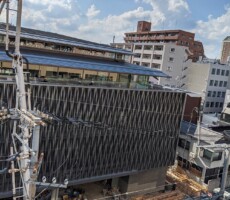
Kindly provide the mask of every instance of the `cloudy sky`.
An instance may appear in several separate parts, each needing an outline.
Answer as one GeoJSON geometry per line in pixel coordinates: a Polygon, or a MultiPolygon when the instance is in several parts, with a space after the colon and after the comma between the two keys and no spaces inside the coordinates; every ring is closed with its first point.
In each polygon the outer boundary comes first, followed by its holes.
{"type": "MultiPolygon", "coordinates": [[[[152,30],[173,29],[182,29],[196,33],[196,39],[203,42],[205,49],[205,54],[211,58],[220,58],[220,53],[222,40],[228,35],[230,35],[230,0],[24,0],[23,15],[23,26],[42,30],[55,32],[93,41],[101,43],[111,43],[114,35],[116,37],[115,42],[123,42],[124,32],[136,31],[136,25],[138,20],[146,20],[152,22],[152,30]]],[[[13,24],[15,15],[12,11],[11,18],[13,24]]],[[[14,3],[12,0],[12,7],[14,3]]]]}

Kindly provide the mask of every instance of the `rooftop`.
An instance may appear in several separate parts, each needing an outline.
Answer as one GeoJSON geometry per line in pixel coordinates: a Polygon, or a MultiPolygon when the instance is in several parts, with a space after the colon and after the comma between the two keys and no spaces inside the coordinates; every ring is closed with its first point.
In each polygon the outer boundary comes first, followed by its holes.
{"type": "MultiPolygon", "coordinates": [[[[31,39],[37,41],[41,41],[52,42],[56,44],[60,44],[67,45],[84,48],[88,49],[105,51],[115,53],[119,53],[128,55],[132,55],[133,53],[129,51],[122,49],[118,49],[105,44],[101,44],[84,40],[72,37],[59,34],[55,33],[38,30],[33,29],[25,28],[22,27],[21,36],[22,39],[31,39]]],[[[5,23],[0,23],[0,34],[4,34],[5,36],[6,32],[5,30],[6,26],[5,23]]],[[[10,26],[9,29],[9,36],[15,36],[15,26],[10,26]]]]}
{"type": "Polygon", "coordinates": [[[226,41],[230,41],[230,36],[228,36],[223,40],[226,41]]]}
{"type": "MultiPolygon", "coordinates": [[[[155,69],[148,68],[132,64],[124,62],[120,62],[116,61],[99,59],[93,58],[88,58],[84,56],[77,56],[67,55],[59,53],[51,53],[39,51],[25,50],[25,48],[22,52],[23,56],[25,56],[28,60],[30,64],[45,65],[58,67],[62,67],[78,69],[91,70],[107,72],[122,73],[126,74],[141,75],[159,77],[169,77],[168,75],[159,70],[155,69]]],[[[10,61],[11,63],[11,58],[8,57],[3,50],[0,49],[0,60],[3,61],[10,61]]]]}

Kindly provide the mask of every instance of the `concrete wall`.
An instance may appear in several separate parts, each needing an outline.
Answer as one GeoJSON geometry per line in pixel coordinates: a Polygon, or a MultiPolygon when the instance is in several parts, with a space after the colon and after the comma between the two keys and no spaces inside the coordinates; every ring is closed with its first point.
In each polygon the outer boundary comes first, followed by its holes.
{"type": "Polygon", "coordinates": [[[112,185],[115,186],[116,184],[119,189],[121,193],[131,193],[135,192],[139,194],[143,193],[159,191],[164,189],[166,175],[167,167],[161,167],[163,168],[158,168],[138,173],[138,174],[122,177],[118,178],[118,180],[114,178],[112,185]]]}

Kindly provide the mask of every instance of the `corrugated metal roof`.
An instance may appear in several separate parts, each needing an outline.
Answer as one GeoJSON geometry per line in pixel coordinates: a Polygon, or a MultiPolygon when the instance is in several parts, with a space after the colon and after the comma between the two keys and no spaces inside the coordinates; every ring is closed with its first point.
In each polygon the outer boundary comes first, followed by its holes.
{"type": "MultiPolygon", "coordinates": [[[[67,45],[84,48],[87,49],[97,50],[110,52],[115,53],[119,53],[128,55],[132,55],[134,54],[130,51],[113,47],[105,44],[101,44],[80,39],[54,33],[37,30],[25,28],[22,28],[21,37],[21,38],[28,39],[32,39],[32,40],[48,42],[58,44],[67,45]]],[[[0,23],[0,34],[4,34],[5,36],[5,25],[4,23],[0,23]]],[[[10,29],[9,34],[11,36],[15,36],[15,27],[10,25],[10,29]]]]}
{"type": "MultiPolygon", "coordinates": [[[[36,54],[31,53],[27,53],[22,54],[30,61],[28,62],[32,64],[45,65],[60,67],[73,68],[78,69],[91,70],[109,72],[121,73],[137,75],[143,75],[159,77],[170,77],[161,71],[132,64],[123,62],[110,61],[99,59],[86,58],[76,57],[72,57],[59,54],[50,54],[50,56],[47,52],[46,54],[36,52],[36,54]]],[[[0,51],[0,61],[11,61],[11,59],[2,51],[0,51]]]]}

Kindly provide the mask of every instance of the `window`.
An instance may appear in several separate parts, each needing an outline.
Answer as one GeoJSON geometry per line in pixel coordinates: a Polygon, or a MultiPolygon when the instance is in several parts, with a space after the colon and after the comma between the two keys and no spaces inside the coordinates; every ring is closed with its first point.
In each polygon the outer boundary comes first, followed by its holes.
{"type": "Polygon", "coordinates": [[[219,102],[215,102],[215,107],[218,108],[219,106],[219,102]]]}
{"type": "Polygon", "coordinates": [[[179,141],[178,146],[183,148],[187,150],[191,149],[190,148],[190,142],[185,140],[185,139],[180,138],[179,141]]]}
{"type": "Polygon", "coordinates": [[[153,59],[157,60],[161,60],[162,59],[162,55],[154,54],[153,57],[153,59]]]}
{"type": "Polygon", "coordinates": [[[142,46],[140,45],[136,45],[135,48],[135,50],[141,50],[142,48],[142,46]]]}
{"type": "Polygon", "coordinates": [[[222,87],[223,85],[223,81],[219,81],[219,87],[222,87]]]}
{"type": "Polygon", "coordinates": [[[214,68],[213,67],[211,74],[215,74],[216,69],[214,68]]]}
{"type": "Polygon", "coordinates": [[[152,50],[153,49],[152,45],[145,45],[144,48],[144,50],[152,50]]]}
{"type": "Polygon", "coordinates": [[[221,97],[221,92],[219,90],[217,93],[217,97],[221,97]]]}
{"type": "Polygon", "coordinates": [[[226,74],[224,75],[229,76],[229,70],[226,70],[226,74]]]}
{"type": "Polygon", "coordinates": [[[224,81],[224,87],[227,87],[227,81],[224,81]]]}
{"type": "Polygon", "coordinates": [[[213,91],[212,96],[212,97],[216,97],[216,91],[213,91]]]}
{"type": "Polygon", "coordinates": [[[143,54],[142,58],[145,59],[151,59],[151,54],[143,54]]]}
{"type": "Polygon", "coordinates": [[[212,159],[212,152],[206,149],[205,149],[203,153],[203,157],[211,161],[212,159]]]}
{"type": "Polygon", "coordinates": [[[174,60],[174,58],[173,57],[169,57],[169,62],[173,62],[174,60]]]}
{"type": "Polygon", "coordinates": [[[161,51],[163,50],[163,45],[156,45],[155,47],[154,45],[154,50],[161,51]]]}
{"type": "Polygon", "coordinates": [[[222,98],[225,98],[225,92],[222,92],[222,98]]]}
{"type": "Polygon", "coordinates": [[[160,69],[161,65],[156,63],[152,63],[151,68],[155,68],[160,69]]]}
{"type": "Polygon", "coordinates": [[[212,161],[216,161],[221,160],[222,156],[222,152],[213,152],[212,159],[212,161]]]}
{"type": "Polygon", "coordinates": [[[214,80],[210,80],[210,81],[209,85],[212,86],[213,86],[214,80]]]}
{"type": "Polygon", "coordinates": [[[224,76],[225,74],[225,70],[221,70],[221,75],[224,76]]]}
{"type": "Polygon", "coordinates": [[[219,75],[220,75],[220,69],[217,69],[217,70],[216,74],[219,75]]]}
{"type": "Polygon", "coordinates": [[[214,102],[211,102],[210,105],[211,109],[214,105],[214,102]]]}
{"type": "Polygon", "coordinates": [[[141,65],[145,67],[150,67],[150,63],[141,62],[143,63],[141,65]]]}
{"type": "Polygon", "coordinates": [[[175,48],[171,48],[170,51],[171,52],[175,52],[175,48]]]}
{"type": "Polygon", "coordinates": [[[137,53],[133,56],[136,58],[141,58],[141,54],[137,54],[137,53]]]}
{"type": "Polygon", "coordinates": [[[218,81],[216,80],[215,79],[214,86],[218,86],[218,81]]]}
{"type": "Polygon", "coordinates": [[[211,91],[208,91],[207,96],[207,97],[211,97],[211,91]]]}
{"type": "Polygon", "coordinates": [[[205,106],[208,108],[210,105],[209,101],[208,103],[207,101],[205,106]]]}
{"type": "Polygon", "coordinates": [[[223,102],[222,103],[221,101],[219,105],[221,109],[223,106],[223,102]]]}

